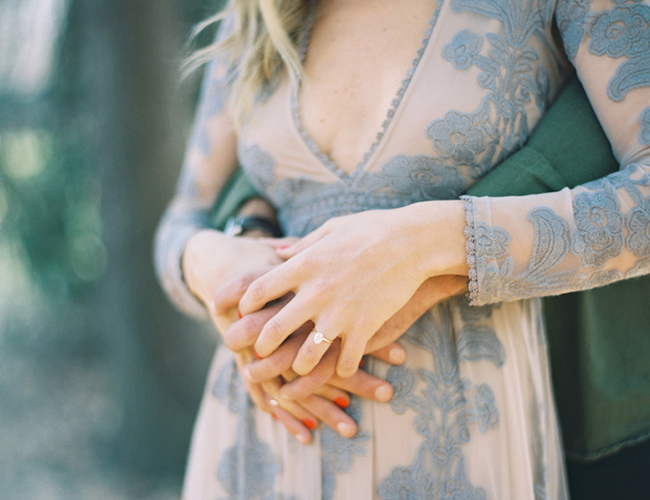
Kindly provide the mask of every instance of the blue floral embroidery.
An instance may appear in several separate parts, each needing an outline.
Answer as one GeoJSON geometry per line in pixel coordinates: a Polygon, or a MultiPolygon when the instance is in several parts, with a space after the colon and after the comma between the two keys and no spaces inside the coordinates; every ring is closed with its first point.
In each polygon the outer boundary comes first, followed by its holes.
{"type": "Polygon", "coordinates": [[[425,200],[457,198],[466,188],[466,182],[456,165],[445,164],[442,160],[424,155],[407,156],[399,154],[383,164],[380,172],[365,172],[352,183],[339,181],[331,184],[324,184],[303,177],[278,179],[275,174],[275,159],[256,144],[246,145],[240,141],[238,147],[240,163],[255,187],[267,195],[278,209],[278,217],[286,235],[303,235],[319,226],[329,218],[365,210],[397,208],[425,200]]]}
{"type": "Polygon", "coordinates": [[[527,43],[532,35],[540,37],[543,43],[548,43],[544,38],[544,27],[551,22],[545,5],[539,5],[533,0],[518,2],[516,8],[499,0],[452,0],[452,9],[457,12],[466,10],[500,20],[503,24],[503,34],[490,33],[479,35],[468,30],[457,33],[443,49],[443,58],[453,64],[457,69],[466,70],[473,66],[481,70],[478,76],[478,84],[489,91],[477,109],[473,113],[449,112],[443,118],[432,121],[424,131],[434,147],[446,163],[458,166],[469,166],[469,175],[475,179],[480,177],[522,144],[529,135],[528,122],[528,104],[534,96],[536,108],[543,113],[548,105],[549,79],[547,70],[537,63],[539,57],[536,50],[527,43]],[[483,40],[488,41],[491,47],[487,50],[487,56],[480,53],[484,48],[483,40]]]}
{"type": "Polygon", "coordinates": [[[272,186],[275,180],[275,161],[271,155],[256,145],[245,145],[240,141],[238,145],[238,157],[239,161],[251,182],[259,192],[265,192],[272,186]]]}
{"type": "Polygon", "coordinates": [[[475,241],[476,251],[488,257],[497,258],[506,255],[510,241],[510,235],[504,230],[498,227],[491,227],[483,223],[478,223],[475,228],[475,241]]]}
{"type": "Polygon", "coordinates": [[[494,394],[490,387],[486,384],[481,384],[476,390],[474,405],[476,409],[477,419],[480,432],[484,435],[490,428],[494,428],[498,425],[499,419],[499,411],[496,405],[494,394]]]}
{"type": "Polygon", "coordinates": [[[486,132],[477,124],[472,123],[471,116],[453,111],[446,114],[444,119],[436,121],[428,127],[427,134],[433,145],[443,158],[450,158],[457,164],[472,165],[476,160],[476,156],[484,151],[488,144],[486,132]]]}
{"type": "MultiPolygon", "coordinates": [[[[625,276],[618,270],[598,270],[594,272],[586,272],[576,268],[555,271],[570,252],[581,259],[585,266],[598,267],[621,253],[624,245],[641,260],[647,260],[650,256],[650,202],[643,195],[650,186],[650,175],[639,164],[630,164],[625,169],[584,185],[589,191],[581,192],[574,200],[574,211],[575,229],[570,232],[568,223],[549,208],[541,207],[529,211],[528,218],[533,224],[535,238],[531,258],[526,269],[518,274],[514,274],[514,261],[508,250],[510,236],[501,228],[489,226],[476,220],[473,197],[465,197],[468,217],[468,240],[471,244],[468,253],[473,256],[470,272],[470,290],[474,290],[471,300],[485,303],[547,295],[557,292],[586,289],[620,280],[625,276]],[[636,204],[624,218],[620,210],[618,198],[620,191],[624,192],[636,204]],[[492,235],[502,232],[508,237],[500,236],[500,245],[492,246],[492,235]],[[485,241],[481,246],[477,240],[485,241]],[[625,227],[628,233],[624,238],[625,227]],[[488,236],[481,238],[482,233],[488,236]]],[[[625,275],[631,277],[648,271],[647,265],[639,261],[625,275]]]]}
{"type": "Polygon", "coordinates": [[[578,254],[582,254],[583,263],[588,266],[599,267],[606,261],[621,254],[624,241],[623,232],[623,225],[624,219],[619,207],[619,203],[615,192],[598,191],[593,193],[586,192],[578,194],[574,201],[574,217],[577,234],[574,239],[574,251],[578,254]]]}
{"type": "Polygon", "coordinates": [[[480,35],[474,33],[469,30],[463,30],[455,35],[450,43],[445,46],[443,50],[443,55],[444,59],[452,63],[457,69],[465,70],[469,68],[472,64],[481,50],[483,41],[480,35]]]}
{"type": "MultiPolygon", "coordinates": [[[[354,457],[365,455],[364,445],[370,437],[367,432],[360,430],[353,438],[345,438],[327,426],[322,426],[320,438],[322,454],[321,462],[322,472],[322,500],[332,500],[336,486],[336,475],[349,472],[352,468],[354,457]]],[[[357,397],[351,397],[350,405],[345,412],[360,426],[362,419],[362,401],[357,397]]]]}
{"type": "MultiPolygon", "coordinates": [[[[564,259],[571,249],[571,239],[568,223],[547,207],[540,207],[529,211],[528,218],[534,226],[534,240],[531,258],[526,269],[517,275],[514,274],[514,260],[508,253],[508,248],[504,253],[500,247],[499,252],[492,255],[481,251],[476,251],[472,275],[476,281],[483,302],[496,302],[549,294],[581,282],[574,270],[551,272],[564,259]],[[499,265],[494,255],[506,256],[499,265]]],[[[480,227],[483,223],[472,221],[472,227],[480,227]]],[[[505,231],[500,228],[489,228],[493,230],[505,231]]],[[[472,201],[470,197],[467,202],[471,207],[472,201]]]]}
{"type": "Polygon", "coordinates": [[[501,367],[505,362],[505,351],[492,328],[488,326],[471,324],[470,326],[464,325],[459,332],[457,342],[460,358],[471,361],[477,361],[483,359],[487,359],[494,363],[496,366],[501,367]]]}
{"type": "Polygon", "coordinates": [[[268,444],[262,442],[258,439],[251,408],[243,417],[239,427],[242,429],[235,444],[230,448],[226,450],[217,470],[217,478],[227,492],[228,500],[250,500],[265,499],[274,500],[278,497],[272,492],[276,476],[280,473],[281,469],[279,461],[273,454],[268,444]]]}
{"type": "Polygon", "coordinates": [[[629,91],[638,88],[650,86],[650,55],[644,54],[624,62],[618,67],[614,76],[609,83],[607,92],[609,97],[615,102],[619,102],[623,100],[629,91]]]}
{"type": "Polygon", "coordinates": [[[421,155],[412,156],[399,155],[386,162],[382,167],[381,172],[387,179],[388,185],[395,193],[415,195],[418,199],[428,200],[433,199],[450,199],[458,196],[465,189],[466,184],[458,168],[453,165],[446,165],[440,159],[421,155]]]}
{"type": "Polygon", "coordinates": [[[646,145],[650,145],[650,107],[646,107],[642,112],[639,119],[640,123],[639,140],[640,143],[646,145]]]}
{"type": "MultiPolygon", "coordinates": [[[[387,378],[394,388],[394,396],[390,403],[393,411],[402,415],[408,408],[417,414],[413,422],[414,428],[424,439],[417,452],[415,460],[408,467],[398,466],[379,485],[377,492],[383,500],[435,498],[439,499],[454,498],[486,500],[485,489],[472,485],[468,477],[462,447],[471,437],[470,426],[475,423],[482,434],[498,426],[499,414],[493,392],[486,383],[473,388],[470,380],[460,378],[459,361],[466,358],[470,361],[488,360],[501,367],[503,363],[503,348],[488,323],[482,324],[482,320],[489,317],[490,308],[483,309],[482,314],[470,315],[476,321],[464,323],[463,330],[474,330],[491,334],[493,341],[486,344],[482,353],[475,352],[473,357],[465,357],[466,348],[460,341],[456,343],[449,304],[437,306],[437,315],[429,311],[415,323],[403,338],[433,355],[435,370],[421,369],[416,371],[403,366],[390,367],[387,378]],[[470,399],[466,396],[473,390],[475,395],[470,399]]],[[[456,298],[456,302],[466,299],[456,298]]]]}
{"type": "MultiPolygon", "coordinates": [[[[244,385],[239,377],[234,361],[224,364],[212,388],[212,395],[227,406],[232,413],[240,415],[234,444],[226,450],[220,460],[216,470],[217,478],[227,493],[227,500],[281,500],[286,498],[273,491],[276,478],[281,471],[281,461],[273,454],[269,445],[259,440],[254,417],[254,408],[249,398],[244,385]]],[[[298,500],[293,498],[285,500],[298,500]]]]}
{"type": "Polygon", "coordinates": [[[637,257],[650,257],[650,197],[648,197],[642,206],[638,206],[629,211],[626,218],[626,225],[628,230],[628,234],[626,240],[626,244],[630,251],[634,253],[637,257]]]}
{"type": "Polygon", "coordinates": [[[591,53],[598,55],[606,54],[611,57],[615,58],[623,56],[633,57],[650,50],[650,37],[648,31],[650,24],[650,7],[643,5],[635,5],[633,6],[618,6],[609,11],[605,11],[597,15],[590,29],[591,40],[589,44],[589,49],[591,53]]]}
{"type": "Polygon", "coordinates": [[[556,11],[557,24],[561,34],[567,55],[571,58],[574,58],[580,45],[585,33],[585,21],[589,13],[590,8],[589,4],[591,0],[559,0],[557,4],[556,11]]]}
{"type": "Polygon", "coordinates": [[[639,276],[644,275],[650,273],[650,257],[639,260],[635,264],[625,275],[626,278],[630,278],[639,276]]]}
{"type": "Polygon", "coordinates": [[[390,402],[391,407],[397,414],[403,414],[408,407],[408,400],[414,392],[416,384],[416,376],[414,372],[402,365],[399,365],[391,368],[389,372],[387,380],[394,387],[394,395],[390,402]]]}

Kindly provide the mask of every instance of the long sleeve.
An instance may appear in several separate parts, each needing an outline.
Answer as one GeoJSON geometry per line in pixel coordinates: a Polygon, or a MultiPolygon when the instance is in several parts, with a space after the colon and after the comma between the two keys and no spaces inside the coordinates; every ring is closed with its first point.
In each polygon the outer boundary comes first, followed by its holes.
{"type": "Polygon", "coordinates": [[[518,197],[490,198],[466,197],[468,256],[470,267],[470,295],[474,305],[563,293],[586,289],[650,272],[650,111],[650,29],[650,5],[639,2],[600,0],[561,0],[556,9],[556,17],[566,48],[621,166],[619,171],[587,184],[553,193],[518,197]]]}
{"type": "MultiPolygon", "coordinates": [[[[220,56],[214,59],[207,65],[193,129],[187,146],[185,158],[175,195],[161,219],[155,238],[154,255],[155,269],[161,285],[172,302],[183,312],[198,319],[207,317],[203,304],[189,291],[183,279],[181,259],[186,244],[191,237],[199,231],[210,227],[209,213],[224,186],[236,167],[236,136],[226,101],[230,80],[225,57],[220,56]]],[[[217,38],[221,37],[227,28],[221,28],[217,38]]]]}

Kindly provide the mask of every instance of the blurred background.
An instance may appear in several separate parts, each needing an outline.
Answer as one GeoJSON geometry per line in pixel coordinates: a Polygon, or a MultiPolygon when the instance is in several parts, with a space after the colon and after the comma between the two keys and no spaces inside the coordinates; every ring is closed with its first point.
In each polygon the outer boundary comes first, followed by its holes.
{"type": "MultiPolygon", "coordinates": [[[[178,499],[189,439],[216,336],[209,327],[191,322],[172,309],[156,283],[151,263],[152,239],[158,220],[172,194],[191,122],[200,74],[180,84],[178,67],[188,51],[187,41],[192,25],[219,10],[219,0],[0,0],[0,500],[178,499]]],[[[212,35],[208,31],[197,44],[208,43],[212,35]]]]}

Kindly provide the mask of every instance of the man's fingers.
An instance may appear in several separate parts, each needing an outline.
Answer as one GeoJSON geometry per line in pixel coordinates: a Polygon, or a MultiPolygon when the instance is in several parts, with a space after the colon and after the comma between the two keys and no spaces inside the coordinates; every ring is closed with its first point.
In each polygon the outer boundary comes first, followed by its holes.
{"type": "Polygon", "coordinates": [[[390,364],[397,365],[401,364],[405,361],[406,357],[406,352],[403,347],[398,344],[394,342],[373,352],[367,353],[376,358],[386,362],[390,364]]]}
{"type": "Polygon", "coordinates": [[[237,321],[236,321],[222,333],[222,337],[227,348],[233,352],[237,352],[247,347],[251,347],[257,339],[265,324],[282,309],[289,299],[285,298],[268,306],[261,310],[245,316],[237,321]]]}
{"type": "Polygon", "coordinates": [[[467,287],[467,277],[451,275],[431,277],[423,282],[408,302],[388,320],[381,327],[369,341],[366,347],[365,353],[377,351],[399,338],[428,310],[436,304],[451,297],[463,292],[467,287]]]}
{"type": "Polygon", "coordinates": [[[325,385],[334,374],[336,370],[336,364],[340,350],[340,340],[337,339],[329,348],[321,360],[311,372],[304,376],[297,378],[293,381],[284,385],[280,391],[282,395],[295,400],[300,400],[306,398],[320,388],[325,385]]]}
{"type": "Polygon", "coordinates": [[[244,370],[244,376],[249,380],[253,382],[259,382],[277,377],[289,370],[299,349],[311,328],[308,326],[303,327],[293,334],[277,349],[269,356],[260,360],[249,363],[244,370]]]}
{"type": "Polygon", "coordinates": [[[358,370],[355,374],[347,378],[342,378],[334,375],[328,383],[351,394],[355,394],[363,398],[370,399],[380,402],[387,402],[392,398],[393,392],[392,386],[384,380],[368,373],[362,370],[358,370]]]}
{"type": "Polygon", "coordinates": [[[252,282],[269,271],[272,267],[265,267],[249,272],[239,276],[217,289],[213,296],[213,300],[214,310],[217,315],[224,315],[230,310],[237,307],[241,298],[244,294],[252,282]]]}

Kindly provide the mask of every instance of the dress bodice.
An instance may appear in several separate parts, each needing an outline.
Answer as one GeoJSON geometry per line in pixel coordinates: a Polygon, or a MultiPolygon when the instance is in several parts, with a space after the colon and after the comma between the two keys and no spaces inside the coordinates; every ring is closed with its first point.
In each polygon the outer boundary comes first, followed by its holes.
{"type": "Polygon", "coordinates": [[[298,87],[286,76],[264,103],[258,105],[239,138],[240,162],[253,182],[278,207],[280,219],[289,235],[303,235],[324,222],[327,218],[374,208],[391,208],[420,201],[455,198],[525,142],[570,70],[567,56],[572,60],[621,165],[621,171],[593,183],[554,193],[508,198],[466,199],[470,292],[474,305],[581,290],[650,272],[650,66],[650,6],[640,0],[451,0],[438,0],[421,46],[373,144],[355,170],[346,173],[320,152],[300,123],[296,96],[298,87]]]}
{"type": "Polygon", "coordinates": [[[281,221],[289,234],[303,234],[313,229],[330,217],[361,210],[391,208],[426,200],[458,198],[473,183],[524,142],[564,79],[568,65],[561,48],[553,43],[550,18],[541,16],[548,6],[524,0],[510,6],[518,16],[502,16],[495,14],[480,18],[476,16],[477,3],[464,0],[440,0],[435,4],[428,28],[374,141],[355,169],[347,173],[320,151],[301,123],[297,97],[299,85],[285,75],[275,92],[257,107],[241,133],[238,150],[240,163],[258,189],[266,194],[279,210],[281,221]],[[459,28],[475,25],[476,30],[459,28]],[[528,24],[528,31],[520,32],[528,24]]]}

